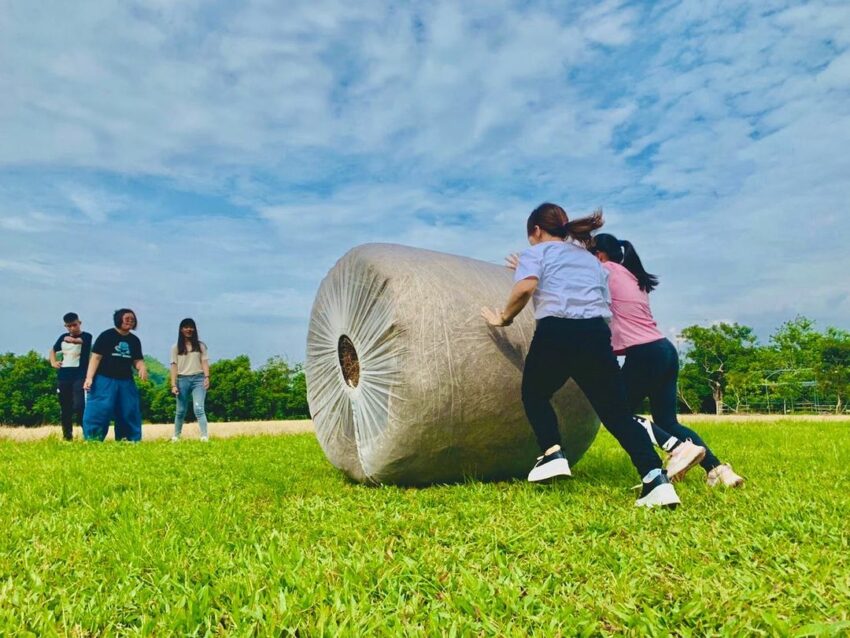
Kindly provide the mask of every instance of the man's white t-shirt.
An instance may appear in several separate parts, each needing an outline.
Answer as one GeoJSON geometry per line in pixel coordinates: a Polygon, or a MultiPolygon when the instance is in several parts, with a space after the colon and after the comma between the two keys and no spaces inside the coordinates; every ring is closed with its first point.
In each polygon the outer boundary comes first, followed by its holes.
{"type": "Polygon", "coordinates": [[[610,303],[611,299],[607,284],[608,274],[596,257],[585,249],[569,242],[547,241],[532,246],[521,252],[514,278],[515,282],[531,277],[538,278],[538,284],[533,294],[534,314],[538,320],[548,316],[574,319],[586,319],[600,317],[607,319],[611,317],[610,303]]]}

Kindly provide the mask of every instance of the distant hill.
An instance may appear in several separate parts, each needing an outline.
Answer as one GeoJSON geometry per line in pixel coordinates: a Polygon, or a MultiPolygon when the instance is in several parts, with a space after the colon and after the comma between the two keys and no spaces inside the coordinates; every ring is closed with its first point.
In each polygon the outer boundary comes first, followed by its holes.
{"type": "Polygon", "coordinates": [[[158,385],[165,383],[169,378],[169,370],[167,366],[155,358],[149,355],[145,355],[144,359],[149,375],[150,381],[158,385]]]}

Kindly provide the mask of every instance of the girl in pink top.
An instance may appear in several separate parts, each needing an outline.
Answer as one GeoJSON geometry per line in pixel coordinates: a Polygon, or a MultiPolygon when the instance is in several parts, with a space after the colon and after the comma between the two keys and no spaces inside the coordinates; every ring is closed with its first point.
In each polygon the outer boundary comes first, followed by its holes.
{"type": "Polygon", "coordinates": [[[689,468],[699,462],[708,474],[708,485],[741,486],[744,480],[735,473],[728,464],[721,463],[696,432],[677,422],[677,382],[679,366],[678,354],[672,343],[658,330],[650,308],[648,295],[658,284],[658,277],[646,272],[632,244],[605,233],[595,235],[589,249],[608,270],[612,317],[610,325],[614,353],[626,356],[622,371],[627,390],[630,408],[634,411],[638,409],[643,399],[648,397],[653,421],[644,423],[655,441],[670,453],[667,470],[671,480],[682,478],[689,468]]]}

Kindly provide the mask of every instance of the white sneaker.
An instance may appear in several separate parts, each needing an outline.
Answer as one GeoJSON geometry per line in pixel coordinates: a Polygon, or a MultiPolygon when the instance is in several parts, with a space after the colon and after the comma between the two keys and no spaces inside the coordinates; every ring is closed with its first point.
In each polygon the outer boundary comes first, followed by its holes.
{"type": "Polygon", "coordinates": [[[200,441],[203,442],[208,442],[208,440],[209,440],[207,436],[202,436],[201,438],[200,436],[200,441]]]}
{"type": "Polygon", "coordinates": [[[699,463],[704,457],[706,453],[706,447],[696,445],[689,439],[681,442],[671,453],[667,461],[666,470],[669,478],[672,483],[683,479],[687,471],[699,463]]]}
{"type": "Polygon", "coordinates": [[[175,443],[180,441],[180,437],[176,436],[172,436],[170,440],[171,440],[172,443],[175,443]]]}
{"type": "Polygon", "coordinates": [[[708,472],[706,480],[709,487],[721,486],[732,487],[741,487],[744,483],[744,478],[734,472],[729,464],[721,464],[708,472]]]}
{"type": "Polygon", "coordinates": [[[670,509],[674,509],[680,504],[680,500],[673,486],[669,481],[665,472],[659,472],[659,474],[649,482],[641,482],[641,496],[635,501],[635,506],[640,507],[664,507],[670,509]]]}
{"type": "Polygon", "coordinates": [[[546,482],[558,477],[570,477],[571,473],[568,462],[561,449],[544,456],[538,457],[537,462],[528,475],[528,482],[546,482]]]}

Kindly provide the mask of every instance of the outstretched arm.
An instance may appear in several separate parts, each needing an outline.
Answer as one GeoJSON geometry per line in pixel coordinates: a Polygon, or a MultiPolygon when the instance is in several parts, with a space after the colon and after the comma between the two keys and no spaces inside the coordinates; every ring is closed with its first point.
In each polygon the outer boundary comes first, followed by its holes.
{"type": "Polygon", "coordinates": [[[515,317],[521,312],[531,298],[538,284],[538,279],[535,277],[530,277],[516,282],[513,287],[503,310],[492,309],[486,307],[481,309],[481,314],[488,324],[498,327],[510,325],[515,317]]]}

